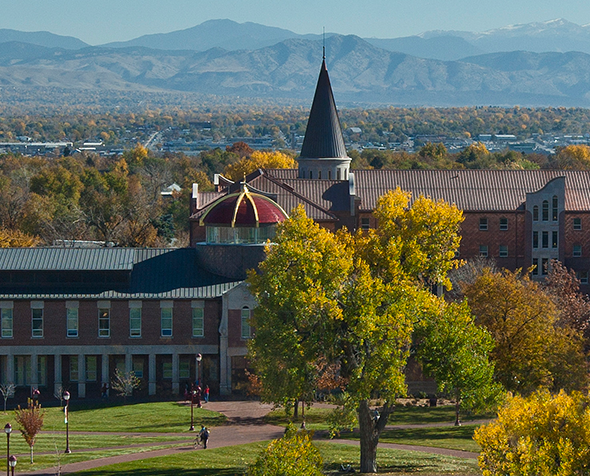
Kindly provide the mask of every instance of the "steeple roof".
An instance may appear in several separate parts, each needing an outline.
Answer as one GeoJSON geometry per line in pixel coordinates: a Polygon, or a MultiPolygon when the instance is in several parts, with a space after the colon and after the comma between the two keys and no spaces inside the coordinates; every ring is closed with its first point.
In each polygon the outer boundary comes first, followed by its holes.
{"type": "Polygon", "coordinates": [[[343,158],[347,157],[347,153],[338,116],[326,64],[324,59],[322,64],[318,81],[311,109],[306,132],[300,156],[300,158],[343,158]]]}

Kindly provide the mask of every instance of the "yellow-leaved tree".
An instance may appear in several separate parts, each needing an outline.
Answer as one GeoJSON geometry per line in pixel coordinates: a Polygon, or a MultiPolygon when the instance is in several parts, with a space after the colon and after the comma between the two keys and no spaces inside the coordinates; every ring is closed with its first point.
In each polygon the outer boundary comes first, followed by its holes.
{"type": "Polygon", "coordinates": [[[243,157],[236,162],[225,167],[223,175],[228,178],[235,181],[242,180],[244,176],[260,168],[265,169],[273,169],[296,168],[296,161],[290,156],[282,152],[274,151],[275,152],[255,151],[248,156],[243,157]]]}

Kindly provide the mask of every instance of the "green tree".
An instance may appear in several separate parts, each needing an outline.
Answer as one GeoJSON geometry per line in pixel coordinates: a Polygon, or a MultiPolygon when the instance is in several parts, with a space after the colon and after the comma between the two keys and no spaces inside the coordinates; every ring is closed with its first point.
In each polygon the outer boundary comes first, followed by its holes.
{"type": "Polygon", "coordinates": [[[387,194],[378,201],[376,212],[379,222],[378,230],[352,235],[345,231],[333,234],[306,217],[302,208],[297,209],[279,228],[275,242],[267,248],[267,258],[260,266],[260,273],[249,274],[251,290],[259,303],[252,320],[256,333],[250,344],[250,353],[268,399],[277,403],[313,390],[324,374],[333,373],[334,365],[338,367],[344,410],[355,410],[361,432],[361,472],[376,472],[376,450],[380,435],[393,411],[396,396],[406,392],[404,372],[416,323],[420,319],[429,319],[431,314],[443,301],[430,292],[432,285],[451,285],[445,274],[455,266],[453,259],[459,240],[457,234],[462,215],[456,207],[420,197],[409,207],[410,195],[398,190],[387,194]],[[382,403],[376,412],[370,403],[377,395],[382,403]]]}

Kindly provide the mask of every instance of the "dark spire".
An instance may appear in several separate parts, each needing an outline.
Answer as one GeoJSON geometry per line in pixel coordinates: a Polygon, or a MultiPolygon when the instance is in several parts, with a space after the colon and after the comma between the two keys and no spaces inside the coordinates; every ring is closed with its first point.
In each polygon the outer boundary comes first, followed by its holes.
{"type": "Polygon", "coordinates": [[[300,156],[302,158],[342,158],[347,157],[347,155],[338,115],[328,74],[324,57],[322,64],[318,81],[311,109],[304,140],[300,156]]]}

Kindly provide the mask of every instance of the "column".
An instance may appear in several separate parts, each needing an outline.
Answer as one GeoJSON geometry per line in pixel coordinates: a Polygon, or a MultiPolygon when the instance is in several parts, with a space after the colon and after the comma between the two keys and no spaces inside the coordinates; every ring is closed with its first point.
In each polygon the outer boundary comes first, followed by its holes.
{"type": "Polygon", "coordinates": [[[84,354],[79,354],[78,357],[78,398],[86,398],[86,363],[84,354]]]}
{"type": "Polygon", "coordinates": [[[10,352],[7,356],[6,375],[6,379],[7,383],[15,383],[16,385],[15,376],[14,359],[14,355],[10,352]]]}
{"type": "Polygon", "coordinates": [[[148,390],[150,395],[156,395],[156,354],[149,354],[148,377],[149,386],[148,390]]]}
{"type": "Polygon", "coordinates": [[[101,359],[101,387],[103,386],[102,385],[106,384],[108,389],[107,392],[107,396],[110,390],[109,367],[109,355],[107,354],[102,354],[101,359]]]}
{"type": "Polygon", "coordinates": [[[176,352],[172,356],[172,391],[174,395],[178,395],[180,390],[179,379],[179,356],[176,352]]]}
{"type": "Polygon", "coordinates": [[[56,395],[61,394],[63,390],[62,381],[62,356],[59,354],[54,355],[54,394],[56,395]]]}

